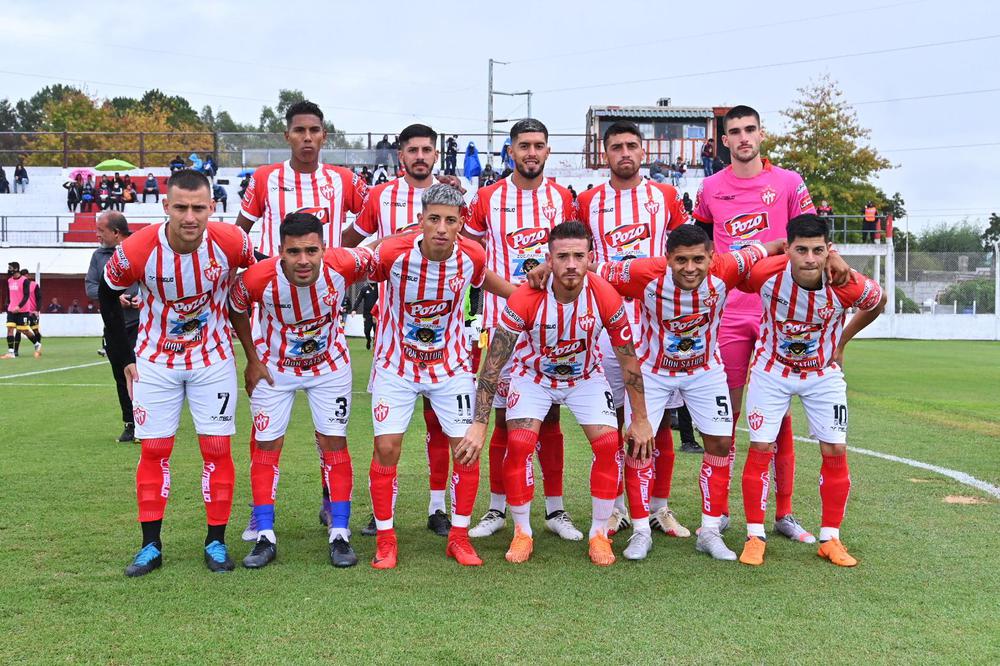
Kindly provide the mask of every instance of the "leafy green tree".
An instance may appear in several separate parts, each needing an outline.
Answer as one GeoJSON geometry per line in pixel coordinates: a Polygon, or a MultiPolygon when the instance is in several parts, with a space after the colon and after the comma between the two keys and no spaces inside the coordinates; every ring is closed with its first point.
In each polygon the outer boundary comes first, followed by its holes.
{"type": "Polygon", "coordinates": [[[991,252],[994,250],[994,242],[1000,241],[1000,216],[996,213],[992,213],[989,219],[988,225],[981,235],[984,251],[991,252]]]}
{"type": "MultiPolygon", "coordinates": [[[[981,230],[975,225],[967,221],[949,225],[943,223],[930,228],[921,233],[917,238],[916,249],[924,252],[977,253],[983,250],[981,230]]],[[[915,249],[911,238],[911,252],[915,249]]]]}
{"type": "Polygon", "coordinates": [[[951,285],[938,296],[937,302],[942,305],[950,305],[956,302],[959,312],[971,308],[975,301],[976,313],[994,313],[994,301],[995,287],[993,278],[976,278],[951,285]]]}
{"type": "Polygon", "coordinates": [[[44,122],[45,110],[46,105],[52,102],[60,101],[69,95],[84,94],[82,90],[75,87],[61,84],[55,84],[43,88],[27,100],[19,100],[15,105],[18,120],[16,129],[24,132],[38,131],[44,122]]]}

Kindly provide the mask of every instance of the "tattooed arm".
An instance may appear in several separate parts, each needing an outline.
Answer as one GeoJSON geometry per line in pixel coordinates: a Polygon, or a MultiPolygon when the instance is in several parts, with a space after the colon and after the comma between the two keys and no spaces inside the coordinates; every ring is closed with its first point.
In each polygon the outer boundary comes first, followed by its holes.
{"type": "Polygon", "coordinates": [[[625,388],[631,409],[631,422],[625,435],[625,440],[631,444],[630,454],[634,457],[644,460],[648,459],[652,454],[654,438],[653,432],[647,418],[643,379],[640,365],[636,356],[632,341],[627,341],[624,345],[612,347],[621,368],[623,375],[625,388]]]}
{"type": "Polygon", "coordinates": [[[477,385],[474,418],[464,437],[455,449],[455,457],[460,463],[467,464],[477,459],[484,444],[491,409],[502,369],[511,356],[519,335],[499,325],[494,331],[493,338],[490,342],[477,385]]]}

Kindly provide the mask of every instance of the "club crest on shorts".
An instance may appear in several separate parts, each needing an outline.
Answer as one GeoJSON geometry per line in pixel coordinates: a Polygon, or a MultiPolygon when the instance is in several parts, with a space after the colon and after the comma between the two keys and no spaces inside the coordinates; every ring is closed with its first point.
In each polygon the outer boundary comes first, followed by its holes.
{"type": "Polygon", "coordinates": [[[270,421],[269,415],[262,410],[258,410],[253,417],[253,424],[257,431],[263,431],[267,429],[270,421]]]}
{"type": "Polygon", "coordinates": [[[777,195],[776,191],[768,184],[761,192],[761,199],[764,204],[769,206],[773,204],[776,199],[777,195]]]}
{"type": "Polygon", "coordinates": [[[655,216],[658,212],[660,208],[659,202],[651,200],[647,200],[644,205],[644,206],[647,211],[651,216],[655,216]]]}
{"type": "Polygon", "coordinates": [[[203,272],[205,276],[209,281],[214,282],[218,280],[221,276],[223,271],[222,267],[219,265],[215,259],[211,259],[209,265],[205,268],[203,272]]]}
{"type": "Polygon", "coordinates": [[[763,414],[756,408],[748,414],[748,422],[751,430],[758,431],[763,425],[765,420],[763,414]]]}
{"type": "Polygon", "coordinates": [[[497,393],[501,398],[506,399],[508,395],[510,384],[510,379],[500,379],[497,383],[497,393]]]}
{"type": "Polygon", "coordinates": [[[519,401],[520,395],[518,391],[512,391],[508,393],[506,403],[508,409],[513,409],[519,401]]]}
{"type": "Polygon", "coordinates": [[[134,422],[138,425],[144,425],[147,417],[147,410],[139,405],[133,405],[133,416],[134,422]]]}
{"type": "Polygon", "coordinates": [[[373,416],[380,423],[385,421],[389,414],[390,408],[388,404],[383,399],[379,399],[378,403],[373,408],[373,416]]]}
{"type": "Polygon", "coordinates": [[[331,307],[335,307],[337,303],[337,294],[332,291],[327,291],[327,293],[322,297],[322,301],[326,306],[331,307]]]}

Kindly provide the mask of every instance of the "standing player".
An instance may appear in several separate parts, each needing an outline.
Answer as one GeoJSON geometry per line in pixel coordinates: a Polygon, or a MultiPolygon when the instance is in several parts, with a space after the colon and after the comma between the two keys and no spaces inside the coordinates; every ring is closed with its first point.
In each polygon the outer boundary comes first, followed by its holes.
{"type": "MultiPolygon", "coordinates": [[[[485,244],[488,267],[513,284],[521,284],[529,271],[543,261],[549,232],[555,225],[577,218],[572,193],[544,177],[544,166],[550,152],[547,127],[537,120],[528,118],[515,123],[510,130],[510,151],[515,167],[510,176],[478,191],[466,214],[466,233],[485,244]]],[[[572,523],[563,503],[563,435],[559,425],[559,405],[554,405],[541,424],[539,432],[539,457],[544,481],[547,528],[566,540],[581,540],[583,535],[572,523]]],[[[494,403],[496,414],[493,434],[489,444],[490,508],[469,534],[474,537],[488,536],[505,527],[506,507],[503,466],[508,440],[505,410],[510,373],[508,367],[503,370],[494,403]]],[[[482,329],[495,333],[504,304],[502,297],[485,295],[482,329]]]]}
{"type": "MultiPolygon", "coordinates": [[[[641,133],[635,123],[620,121],[608,126],[603,137],[605,153],[611,174],[610,181],[580,193],[577,203],[580,220],[589,225],[594,242],[597,263],[665,255],[667,237],[671,230],[687,223],[688,217],[679,194],[673,186],[642,179],[640,168],[645,161],[641,133]]],[[[654,455],[653,483],[649,506],[652,516],[642,507],[632,507],[632,518],[640,518],[635,529],[644,530],[648,538],[650,523],[671,536],[686,537],[691,534],[677,519],[668,505],[675,456],[668,415],[657,431],[654,455]]],[[[621,369],[611,348],[609,335],[605,334],[600,339],[604,371],[613,393],[620,423],[624,423],[625,388],[621,369]]],[[[610,525],[611,532],[621,531],[629,525],[623,496],[619,495],[610,525]]],[[[640,339],[640,301],[627,298],[626,307],[635,340],[640,339]]],[[[625,466],[625,475],[633,485],[639,482],[635,466],[625,466]]]]}
{"type": "Polygon", "coordinates": [[[464,441],[477,448],[483,445],[491,405],[503,369],[513,357],[506,413],[509,436],[504,471],[505,484],[516,530],[505,559],[515,564],[527,561],[534,550],[529,508],[534,494],[533,455],[542,421],[553,406],[567,405],[583,428],[595,455],[591,468],[592,521],[589,536],[589,556],[594,565],[609,566],[615,561],[607,531],[621,475],[621,450],[613,394],[601,370],[597,339],[606,328],[623,373],[628,397],[634,407],[627,437],[637,456],[649,459],[654,437],[646,416],[642,373],[633,348],[631,327],[621,298],[605,280],[587,272],[593,256],[588,228],[578,221],[557,224],[549,233],[546,261],[553,271],[544,291],[524,284],[509,298],[485,360],[476,395],[477,412],[464,441]]]}
{"type": "MultiPolygon", "coordinates": [[[[418,217],[422,209],[421,197],[426,188],[434,184],[433,169],[438,157],[436,132],[426,125],[416,124],[406,127],[399,135],[399,160],[405,170],[403,176],[374,187],[354,224],[343,232],[343,247],[355,247],[366,238],[374,235],[380,239],[398,233],[416,230],[419,226],[418,217]]],[[[451,526],[446,512],[445,493],[449,477],[449,463],[451,452],[447,439],[428,398],[423,398],[423,414],[427,429],[426,444],[429,472],[430,495],[427,528],[440,536],[448,536],[451,526]]],[[[366,531],[374,535],[374,516],[366,531]]],[[[387,312],[380,312],[383,326],[387,312]]],[[[366,336],[368,326],[366,318],[366,336]]]]}
{"type": "Polygon", "coordinates": [[[396,567],[398,548],[393,520],[397,488],[397,465],[403,440],[418,394],[428,397],[453,451],[451,526],[446,553],[463,565],[472,566],[483,564],[469,541],[468,527],[478,488],[479,472],[479,450],[458,446],[472,417],[474,381],[465,343],[463,305],[467,286],[483,286],[507,296],[514,288],[485,267],[486,257],[480,245],[458,236],[463,224],[460,210],[464,203],[461,193],[450,185],[436,184],[422,194],[422,211],[419,216],[421,231],[390,239],[376,250],[371,279],[386,283],[383,326],[379,328],[373,363],[372,412],[375,437],[369,484],[377,529],[377,551],[371,565],[379,570],[396,567]]]}
{"type": "MultiPolygon", "coordinates": [[[[732,164],[703,181],[698,193],[693,215],[713,240],[716,252],[730,252],[755,242],[764,242],[781,239],[789,219],[804,213],[814,213],[815,209],[805,184],[798,173],[775,166],[760,156],[760,146],[765,137],[758,113],[750,107],[741,105],[727,111],[723,121],[725,132],[721,142],[731,151],[732,164]]],[[[732,399],[734,425],[738,421],[749,361],[758,332],[762,305],[756,294],[734,293],[724,314],[718,340],[732,399]]],[[[798,523],[792,513],[795,461],[790,415],[781,422],[774,465],[776,485],[776,513],[775,530],[793,540],[812,544],[816,539],[798,523]]],[[[837,283],[845,280],[850,268],[837,256],[830,263],[837,283]]],[[[730,457],[735,460],[735,430],[730,457]]],[[[728,506],[722,528],[728,527],[728,506]]]]}
{"type": "MultiPolygon", "coordinates": [[[[724,368],[717,349],[718,333],[728,295],[745,279],[756,262],[780,250],[779,241],[726,253],[713,254],[710,241],[704,231],[690,224],[674,230],[667,239],[667,256],[603,263],[598,272],[623,296],[634,299],[641,307],[641,336],[637,353],[644,375],[646,412],[656,423],[676,394],[681,395],[705,441],[705,448],[699,481],[702,494],[702,522],[695,548],[720,560],[735,560],[737,555],[724,544],[720,532],[723,511],[728,501],[730,468],[728,457],[732,427],[732,413],[724,368]]],[[[632,560],[644,559],[653,545],[649,533],[648,485],[651,473],[648,462],[629,455],[626,459],[626,487],[636,528],[623,555],[632,560]]]]}
{"type": "Polygon", "coordinates": [[[28,317],[30,313],[29,304],[32,297],[31,282],[27,277],[21,274],[19,262],[9,262],[8,269],[7,289],[8,293],[7,314],[7,336],[8,352],[0,358],[7,359],[12,359],[16,357],[15,338],[18,333],[23,333],[35,346],[34,356],[38,359],[41,355],[41,343],[31,331],[28,321],[28,317]]]}
{"type": "Polygon", "coordinates": [[[348,287],[368,275],[372,254],[366,249],[325,248],[322,222],[313,214],[291,213],[280,226],[279,256],[260,261],[237,278],[230,296],[231,321],[248,359],[245,375],[257,440],[252,453],[250,473],[258,537],[255,547],[242,563],[249,568],[263,568],[277,555],[274,527],[274,506],[279,474],[279,460],[296,392],[301,389],[308,398],[322,456],[324,477],[330,498],[326,507],[331,516],[329,535],[331,563],[337,567],[353,566],[358,560],[349,542],[349,523],[353,482],[353,470],[346,437],[352,394],[352,376],[349,352],[340,324],[341,303],[348,287]],[[253,340],[249,311],[252,305],[259,307],[262,337],[253,340]]]}
{"type": "Polygon", "coordinates": [[[834,286],[825,273],[831,247],[828,223],[817,215],[803,215],[792,219],[787,226],[786,256],[769,258],[753,267],[746,287],[761,295],[764,305],[760,331],[754,352],[747,395],[747,420],[750,430],[751,447],[744,468],[742,482],[748,537],[739,561],[751,565],[763,565],[766,542],[764,522],[768,492],[768,472],[780,423],[789,408],[792,395],[800,396],[812,433],[819,439],[822,458],[819,482],[822,511],[818,555],[839,566],[851,567],[857,564],[840,540],[839,532],[851,486],[847,458],[847,387],[842,368],[844,349],[850,340],[879,316],[887,298],[876,281],[852,271],[846,285],[834,286]],[[845,326],[847,308],[858,309],[845,326]]]}
{"type": "MultiPolygon", "coordinates": [[[[347,212],[359,213],[367,196],[367,183],[348,169],[320,162],[320,152],[327,139],[323,113],[317,105],[308,101],[300,101],[290,106],[285,115],[287,127],[285,138],[291,150],[291,157],[288,161],[259,167],[252,176],[245,192],[236,224],[249,233],[257,222],[261,222],[261,238],[257,246],[258,259],[277,254],[280,243],[279,227],[286,215],[295,212],[305,212],[315,215],[323,225],[323,240],[327,247],[339,247],[347,212]]],[[[324,485],[320,521],[329,528],[329,516],[324,507],[330,497],[324,485]]],[[[243,540],[256,541],[256,532],[252,513],[243,540]]],[[[254,446],[254,435],[251,433],[251,456],[254,446]]],[[[322,453],[317,442],[317,449],[322,463],[322,453]]]]}
{"type": "Polygon", "coordinates": [[[99,291],[101,312],[105,322],[109,355],[130,360],[125,369],[132,395],[137,438],[141,440],[141,452],[136,474],[138,517],[142,530],[142,547],[124,573],[129,576],[143,575],[162,565],[161,524],[170,488],[169,462],[185,397],[193,418],[204,463],[201,486],[209,526],[203,555],[210,571],[231,571],[234,566],[225,543],[225,531],[230,515],[235,477],[231,452],[231,436],[235,433],[236,375],[229,323],[226,314],[231,277],[236,269],[250,266],[255,261],[249,237],[237,226],[207,221],[214,211],[210,183],[202,173],[180,169],[169,178],[163,206],[168,222],[149,226],[125,239],[108,262],[99,291]],[[135,350],[129,350],[118,292],[138,282],[142,301],[141,322],[135,350]]]}
{"type": "MultiPolygon", "coordinates": [[[[27,323],[38,344],[42,343],[42,335],[40,332],[40,304],[42,301],[39,283],[31,275],[27,268],[21,268],[21,276],[29,279],[29,299],[26,305],[27,317],[27,323]]],[[[15,352],[18,352],[19,342],[19,338],[15,343],[15,352]]]]}

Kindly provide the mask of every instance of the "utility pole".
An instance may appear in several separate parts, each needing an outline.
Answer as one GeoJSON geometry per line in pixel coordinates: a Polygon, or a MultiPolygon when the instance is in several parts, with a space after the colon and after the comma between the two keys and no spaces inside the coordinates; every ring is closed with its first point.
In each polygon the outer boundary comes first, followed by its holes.
{"type": "Polygon", "coordinates": [[[527,100],[527,117],[531,117],[531,105],[532,91],[530,90],[515,92],[505,92],[494,90],[493,84],[494,80],[493,73],[495,64],[505,65],[510,63],[489,58],[488,90],[487,142],[487,152],[490,162],[492,161],[493,151],[493,129],[495,124],[509,122],[511,119],[494,119],[493,95],[516,96],[526,96],[527,100]]]}

